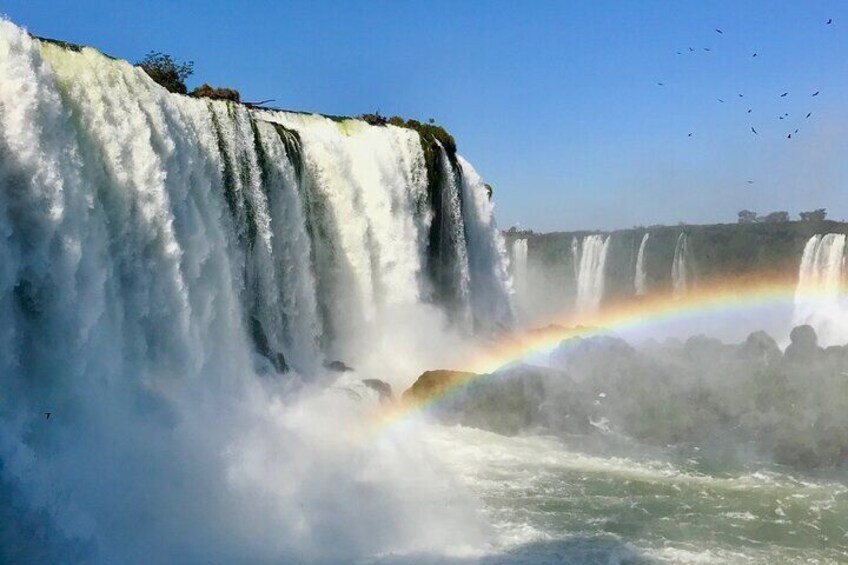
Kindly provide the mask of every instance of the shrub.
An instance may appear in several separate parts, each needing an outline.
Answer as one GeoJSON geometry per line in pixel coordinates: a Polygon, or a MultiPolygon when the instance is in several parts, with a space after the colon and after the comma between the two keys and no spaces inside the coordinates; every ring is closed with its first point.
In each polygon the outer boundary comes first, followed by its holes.
{"type": "Polygon", "coordinates": [[[159,52],[150,51],[138,65],[156,82],[172,93],[187,94],[187,88],[184,81],[193,74],[194,63],[190,61],[183,63],[178,63],[169,55],[159,52]]]}
{"type": "Polygon", "coordinates": [[[361,114],[360,119],[371,125],[380,126],[386,125],[388,123],[387,119],[383,116],[378,112],[374,113],[361,114]]]}
{"type": "Polygon", "coordinates": [[[240,102],[240,94],[237,90],[229,88],[219,88],[213,87],[205,83],[204,84],[196,88],[191,92],[191,96],[199,98],[208,98],[218,100],[226,100],[234,102],[240,102]]]}
{"type": "Polygon", "coordinates": [[[827,214],[826,209],[822,208],[811,211],[806,212],[802,212],[799,214],[801,221],[822,221],[826,219],[827,214]]]}

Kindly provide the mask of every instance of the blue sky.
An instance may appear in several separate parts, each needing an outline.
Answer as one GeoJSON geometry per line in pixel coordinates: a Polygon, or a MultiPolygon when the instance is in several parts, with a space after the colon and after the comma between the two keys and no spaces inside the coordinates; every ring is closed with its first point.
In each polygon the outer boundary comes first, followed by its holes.
{"type": "Polygon", "coordinates": [[[152,49],[196,62],[190,86],[203,82],[239,88],[245,100],[273,98],[284,108],[353,115],[377,110],[386,115],[436,119],[455,135],[460,150],[495,188],[496,209],[501,227],[516,225],[543,231],[674,223],[733,222],[739,209],[798,211],[826,206],[835,219],[848,217],[848,3],[803,1],[577,2],[428,1],[424,2],[175,2],[155,0],[129,2],[0,0],[0,11],[36,34],[90,45],[133,62],[152,49]]]}

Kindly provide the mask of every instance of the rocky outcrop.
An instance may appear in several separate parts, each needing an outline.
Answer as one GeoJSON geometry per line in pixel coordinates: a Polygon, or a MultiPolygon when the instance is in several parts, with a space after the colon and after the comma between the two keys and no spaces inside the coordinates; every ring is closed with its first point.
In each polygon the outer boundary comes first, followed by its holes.
{"type": "Polygon", "coordinates": [[[404,392],[402,399],[407,403],[423,403],[433,401],[430,412],[442,423],[463,425],[487,430],[507,435],[514,435],[535,422],[544,397],[544,388],[540,372],[545,370],[523,365],[491,374],[479,375],[467,372],[444,370],[428,371],[422,374],[410,388],[404,392]]]}
{"type": "Polygon", "coordinates": [[[382,404],[390,404],[394,402],[394,397],[392,388],[390,384],[378,379],[362,379],[362,383],[378,393],[380,402],[382,404]]]}
{"type": "Polygon", "coordinates": [[[441,396],[447,389],[463,381],[466,381],[476,376],[474,373],[442,369],[427,371],[420,375],[410,388],[405,391],[402,396],[402,400],[407,403],[423,403],[441,396]]]}

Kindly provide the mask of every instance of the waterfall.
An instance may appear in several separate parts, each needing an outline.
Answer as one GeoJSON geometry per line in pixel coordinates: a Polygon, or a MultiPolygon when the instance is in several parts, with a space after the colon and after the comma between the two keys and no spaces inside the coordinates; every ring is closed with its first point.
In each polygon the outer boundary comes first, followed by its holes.
{"type": "Polygon", "coordinates": [[[514,314],[511,298],[512,290],[508,274],[508,258],[504,239],[495,222],[494,215],[494,205],[484,182],[468,161],[458,155],[459,168],[461,172],[462,198],[467,240],[471,295],[474,317],[475,327],[481,330],[494,327],[508,327],[513,322],[514,314]]]}
{"type": "Polygon", "coordinates": [[[465,513],[441,507],[437,490],[424,489],[409,509],[398,505],[417,469],[432,469],[428,459],[382,441],[378,451],[338,439],[368,418],[334,397],[311,406],[297,396],[334,377],[323,370],[324,360],[343,359],[365,375],[397,380],[433,349],[451,344],[448,320],[470,320],[482,331],[512,322],[505,247],[481,178],[466,161],[443,154],[441,175],[429,168],[419,134],[410,129],[287,112],[250,109],[242,105],[169,94],[140,69],[92,50],[37,40],[4,19],[0,22],[0,341],[0,501],[14,500],[24,530],[44,533],[39,555],[55,555],[46,561],[124,562],[177,561],[286,562],[286,551],[311,561],[331,554],[330,562],[404,547],[418,536],[395,525],[420,514],[433,539],[463,539],[465,513]],[[372,510],[362,530],[335,499],[372,510]],[[441,229],[446,250],[437,262],[430,242],[441,229]],[[440,269],[447,273],[453,295],[441,293],[440,269]],[[396,472],[375,474],[388,453],[396,472]]]}
{"type": "Polygon", "coordinates": [[[528,273],[527,274],[528,248],[528,242],[526,238],[518,238],[513,241],[511,251],[511,257],[512,273],[516,296],[523,297],[527,289],[528,273]]]}
{"type": "Polygon", "coordinates": [[[848,304],[845,299],[845,294],[848,289],[846,282],[846,235],[842,234],[813,235],[807,242],[802,255],[796,292],[793,320],[796,325],[809,324],[816,329],[822,342],[830,344],[842,344],[848,341],[848,304]]]}
{"type": "Polygon", "coordinates": [[[675,249],[672,267],[672,288],[674,297],[681,297],[687,294],[691,283],[690,278],[689,254],[688,239],[688,235],[683,231],[678,238],[675,249]]]}
{"type": "Polygon", "coordinates": [[[574,274],[574,279],[576,282],[579,278],[580,268],[580,243],[577,237],[573,237],[571,243],[571,261],[574,274]]]}
{"type": "Polygon", "coordinates": [[[650,237],[650,233],[645,233],[642,238],[637,254],[636,269],[634,280],[635,294],[638,296],[644,296],[647,292],[647,280],[644,262],[645,256],[646,245],[650,237]]]}
{"type": "Polygon", "coordinates": [[[603,298],[605,279],[605,264],[611,236],[595,235],[588,235],[583,238],[578,269],[576,308],[579,312],[590,312],[598,309],[603,298]]]}

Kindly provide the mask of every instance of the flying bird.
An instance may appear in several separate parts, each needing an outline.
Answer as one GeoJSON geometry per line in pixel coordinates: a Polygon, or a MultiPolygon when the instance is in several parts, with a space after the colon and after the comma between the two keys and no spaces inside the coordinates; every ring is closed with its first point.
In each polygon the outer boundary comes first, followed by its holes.
{"type": "Polygon", "coordinates": [[[758,135],[758,134],[757,130],[753,127],[751,127],[751,131],[756,135],[758,135]]]}
{"type": "Polygon", "coordinates": [[[797,134],[799,130],[800,129],[795,129],[794,132],[794,134],[797,134]]]}
{"type": "Polygon", "coordinates": [[[708,52],[712,49],[705,47],[703,49],[708,52]]]}
{"type": "Polygon", "coordinates": [[[747,183],[750,184],[754,184],[754,181],[752,180],[748,180],[747,183]]]}
{"type": "Polygon", "coordinates": [[[787,139],[791,139],[792,138],[792,134],[790,132],[787,136],[787,139]]]}
{"type": "Polygon", "coordinates": [[[52,412],[44,412],[45,420],[49,420],[52,414],[52,412]]]}
{"type": "Polygon", "coordinates": [[[689,46],[689,51],[692,52],[694,52],[694,48],[690,47],[689,46]]]}
{"type": "Polygon", "coordinates": [[[725,101],[724,100],[719,98],[720,99],[716,99],[721,103],[725,103],[725,101]]]}
{"type": "Polygon", "coordinates": [[[715,31],[720,34],[723,34],[722,30],[721,30],[717,28],[716,27],[715,31]]]}
{"type": "Polygon", "coordinates": [[[833,20],[832,19],[831,17],[826,23],[826,25],[831,25],[833,20]]]}
{"type": "Polygon", "coordinates": [[[811,118],[812,112],[811,112],[807,114],[805,118],[806,119],[808,119],[810,116],[811,118]]]}
{"type": "Polygon", "coordinates": [[[747,112],[747,113],[751,114],[749,113],[752,113],[752,109],[748,109],[747,112]]]}
{"type": "Polygon", "coordinates": [[[657,85],[660,86],[664,86],[664,83],[660,82],[658,82],[657,85]]]}
{"type": "Polygon", "coordinates": [[[784,92],[784,93],[779,96],[781,97],[786,97],[788,94],[788,92],[784,92]]]}
{"type": "Polygon", "coordinates": [[[680,51],[675,52],[678,54],[676,55],[682,55],[682,52],[680,51]]]}
{"type": "Polygon", "coordinates": [[[741,93],[738,94],[739,98],[743,98],[743,94],[741,93]]]}
{"type": "Polygon", "coordinates": [[[692,137],[693,135],[693,134],[691,131],[689,134],[688,132],[688,137],[692,137]]]}
{"type": "Polygon", "coordinates": [[[816,91],[816,92],[812,94],[812,98],[813,97],[817,96],[820,92],[821,91],[816,91]]]}
{"type": "Polygon", "coordinates": [[[756,52],[752,54],[752,58],[753,58],[757,57],[757,53],[756,52]]]}

